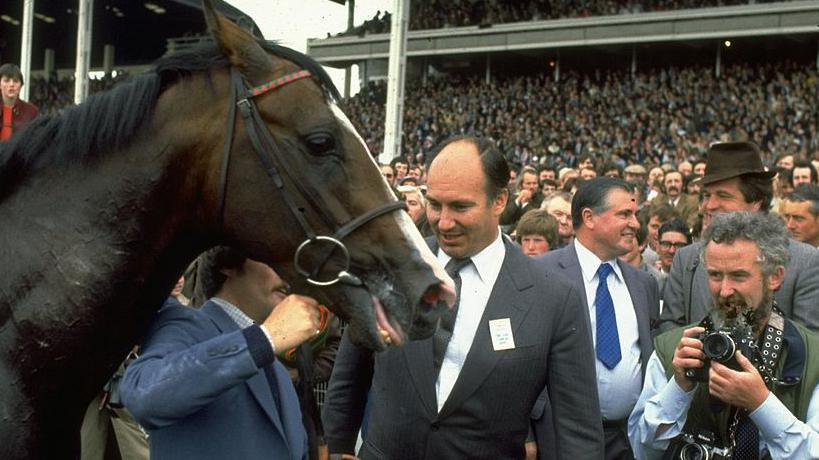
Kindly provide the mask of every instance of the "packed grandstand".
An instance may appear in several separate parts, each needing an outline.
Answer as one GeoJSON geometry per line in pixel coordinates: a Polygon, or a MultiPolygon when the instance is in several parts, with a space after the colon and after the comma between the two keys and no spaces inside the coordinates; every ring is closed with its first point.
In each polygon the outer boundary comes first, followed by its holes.
{"type": "MultiPolygon", "coordinates": [[[[699,8],[765,3],[765,1],[731,0],[568,0],[561,1],[535,0],[522,1],[511,0],[477,1],[473,0],[426,0],[411,2],[409,30],[428,30],[454,27],[475,26],[556,19],[581,18],[610,15],[631,14],[699,8]]],[[[339,34],[343,36],[348,35],[364,35],[370,33],[389,33],[392,14],[379,11],[374,17],[339,34]]]]}
{"type": "MultiPolygon", "coordinates": [[[[715,69],[714,48],[695,43],[652,43],[640,45],[638,65],[631,69],[629,51],[584,47],[564,52],[559,74],[554,72],[555,60],[551,54],[521,56],[515,53],[497,54],[490,77],[473,63],[482,57],[473,57],[468,67],[449,66],[440,62],[426,78],[408,77],[405,88],[402,156],[419,163],[438,141],[451,134],[466,133],[491,137],[514,164],[574,165],[577,158],[587,153],[622,163],[670,163],[699,158],[715,139],[751,139],[763,147],[768,160],[783,153],[794,153],[810,159],[819,153],[819,79],[817,73],[819,30],[810,37],[797,42],[788,37],[749,37],[734,42],[734,49],[723,48],[719,70],[715,69]]],[[[673,10],[696,7],[708,12],[724,5],[747,4],[733,0],[617,1],[451,1],[412,1],[411,26],[417,28],[441,28],[492,21],[503,22],[615,14],[632,14],[642,11],[673,10]]],[[[385,78],[365,81],[359,93],[341,103],[374,154],[383,151],[386,92],[385,78]]],[[[31,99],[48,115],[72,103],[72,80],[36,76],[31,79],[31,99]]],[[[124,76],[92,81],[92,92],[107,89],[124,76]]],[[[390,16],[381,14],[357,27],[372,27],[373,21],[390,16]]]]}
{"type": "MultiPolygon", "coordinates": [[[[456,133],[476,134],[493,138],[511,161],[518,165],[547,162],[554,166],[574,166],[577,157],[592,154],[630,163],[676,163],[689,156],[696,158],[705,153],[710,142],[723,138],[751,138],[772,155],[788,152],[806,156],[819,150],[817,131],[819,82],[815,67],[790,61],[730,65],[722,69],[722,78],[715,78],[712,69],[702,66],[672,67],[639,72],[633,78],[626,70],[608,69],[592,73],[565,72],[557,83],[547,73],[498,77],[487,84],[482,77],[443,77],[428,80],[427,84],[412,82],[407,86],[403,124],[404,151],[419,162],[443,136],[456,133]]],[[[371,83],[357,95],[346,102],[344,108],[374,153],[383,150],[385,87],[384,81],[371,83]]]]}

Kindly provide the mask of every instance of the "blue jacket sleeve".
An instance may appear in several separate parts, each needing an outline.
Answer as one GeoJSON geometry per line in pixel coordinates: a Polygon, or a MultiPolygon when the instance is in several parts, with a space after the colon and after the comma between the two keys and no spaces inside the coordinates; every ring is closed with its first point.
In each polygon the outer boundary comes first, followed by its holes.
{"type": "Polygon", "coordinates": [[[210,403],[228,389],[245,381],[257,374],[259,368],[271,364],[276,357],[259,326],[252,326],[243,330],[221,333],[204,313],[185,307],[168,307],[160,311],[142,348],[140,357],[129,366],[123,377],[120,388],[122,400],[138,421],[146,428],[152,429],[170,425],[194,413],[210,403]]]}

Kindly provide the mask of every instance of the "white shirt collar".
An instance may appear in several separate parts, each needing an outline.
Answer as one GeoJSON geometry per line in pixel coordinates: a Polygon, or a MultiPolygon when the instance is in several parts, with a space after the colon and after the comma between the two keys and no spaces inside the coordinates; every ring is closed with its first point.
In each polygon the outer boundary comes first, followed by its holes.
{"type": "MultiPolygon", "coordinates": [[[[502,232],[499,229],[498,234],[495,240],[477,254],[471,257],[472,264],[476,270],[477,273],[483,283],[494,282],[497,278],[502,266],[505,255],[505,246],[503,240],[502,232]]],[[[438,261],[445,266],[449,261],[452,258],[439,248],[437,255],[438,261]]]]}
{"type": "Polygon", "coordinates": [[[222,308],[225,313],[241,328],[246,328],[256,323],[242,311],[238,307],[223,299],[218,297],[213,297],[209,299],[222,308]]]}
{"type": "MultiPolygon", "coordinates": [[[[586,283],[590,283],[595,276],[599,267],[604,261],[603,261],[581,243],[577,237],[574,241],[575,248],[581,268],[582,275],[586,283]]],[[[604,262],[611,265],[615,274],[619,280],[623,280],[622,273],[616,259],[612,259],[604,262]]]]}

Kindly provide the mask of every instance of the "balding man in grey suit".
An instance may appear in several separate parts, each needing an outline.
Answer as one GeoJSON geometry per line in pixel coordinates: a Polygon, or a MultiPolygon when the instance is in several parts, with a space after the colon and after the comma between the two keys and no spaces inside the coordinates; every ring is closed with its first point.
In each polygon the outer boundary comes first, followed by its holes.
{"type": "Polygon", "coordinates": [[[597,382],[605,440],[605,459],[610,460],[633,459],[626,431],[627,419],[640,394],[647,362],[653,350],[651,326],[657,318],[659,307],[659,296],[657,284],[649,274],[620,261],[618,257],[627,253],[636,243],[636,235],[639,225],[635,215],[637,207],[631,184],[619,179],[605,177],[592,179],[580,187],[572,201],[572,219],[576,234],[574,242],[566,247],[545,254],[537,260],[543,267],[564,274],[580,292],[583,300],[582,310],[591,324],[596,355],[597,382]]]}
{"type": "Polygon", "coordinates": [[[453,317],[443,317],[433,338],[412,342],[376,355],[355,346],[345,336],[340,347],[324,407],[325,434],[331,453],[353,453],[357,434],[365,412],[369,415],[363,445],[358,454],[362,459],[492,459],[521,459],[530,427],[541,459],[601,459],[603,446],[590,334],[577,289],[557,274],[547,272],[499,233],[498,222],[507,198],[508,167],[504,158],[488,141],[466,137],[448,141],[429,167],[427,216],[436,234],[435,252],[456,280],[460,296],[453,317]],[[452,269],[450,262],[467,261],[460,269],[452,269]]]}
{"type": "MultiPolygon", "coordinates": [[[[773,195],[772,179],[775,172],[765,170],[758,147],[754,144],[743,142],[715,143],[709,151],[705,175],[701,180],[703,191],[702,209],[703,217],[703,231],[707,228],[713,216],[719,213],[741,211],[768,212],[773,195]]],[[[660,330],[666,331],[679,326],[697,323],[713,308],[713,302],[708,286],[707,273],[699,261],[700,244],[696,243],[677,251],[664,292],[664,308],[660,316],[660,330]]],[[[786,317],[796,321],[815,331],[819,331],[819,251],[808,245],[791,239],[789,245],[790,261],[785,271],[785,279],[773,296],[777,307],[786,317]]]]}

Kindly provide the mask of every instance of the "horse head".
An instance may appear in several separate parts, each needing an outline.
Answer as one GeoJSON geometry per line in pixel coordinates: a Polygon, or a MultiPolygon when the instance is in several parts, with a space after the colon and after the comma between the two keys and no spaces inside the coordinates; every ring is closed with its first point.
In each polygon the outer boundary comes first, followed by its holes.
{"type": "Polygon", "coordinates": [[[441,309],[454,302],[453,285],[379,171],[365,143],[335,103],[338,94],[323,69],[307,57],[286,48],[265,44],[215,12],[209,0],[204,1],[204,11],[212,36],[229,63],[229,85],[218,85],[228,96],[223,103],[229,118],[221,134],[226,141],[212,143],[207,156],[220,175],[211,175],[206,191],[210,220],[227,241],[244,249],[250,257],[270,264],[299,292],[314,297],[349,322],[352,341],[377,351],[386,347],[379,330],[387,332],[393,343],[430,336],[441,309]]]}

